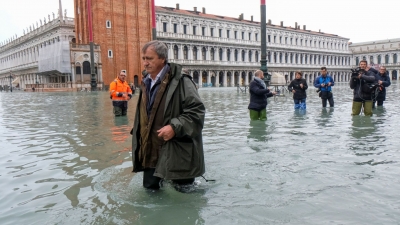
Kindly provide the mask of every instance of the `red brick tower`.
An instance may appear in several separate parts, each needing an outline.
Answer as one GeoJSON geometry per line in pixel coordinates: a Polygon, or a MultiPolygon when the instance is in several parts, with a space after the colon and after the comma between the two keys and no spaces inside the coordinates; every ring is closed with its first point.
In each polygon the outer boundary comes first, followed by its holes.
{"type": "MultiPolygon", "coordinates": [[[[133,83],[137,74],[136,82],[140,82],[142,77],[141,72],[143,69],[141,63],[141,49],[144,44],[151,40],[151,0],[92,0],[91,5],[93,25],[93,43],[100,45],[101,51],[102,73],[104,85],[109,85],[115,78],[119,72],[123,69],[127,70],[127,79],[128,83],[133,83]]],[[[81,44],[89,44],[89,32],[88,21],[87,0],[74,0],[75,22],[76,43],[81,44]]]]}

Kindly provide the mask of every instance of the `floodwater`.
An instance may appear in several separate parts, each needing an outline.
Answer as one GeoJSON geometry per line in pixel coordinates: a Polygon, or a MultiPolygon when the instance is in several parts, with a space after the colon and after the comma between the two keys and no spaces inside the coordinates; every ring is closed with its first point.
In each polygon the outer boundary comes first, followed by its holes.
{"type": "Polygon", "coordinates": [[[308,92],[306,112],[294,112],[291,96],[270,98],[267,121],[250,122],[247,109],[250,94],[240,93],[234,88],[206,88],[198,90],[207,108],[205,126],[203,130],[207,180],[215,178],[216,182],[207,182],[201,178],[196,178],[197,184],[192,193],[179,193],[169,183],[157,192],[144,190],[141,185],[143,175],[131,173],[131,130],[137,96],[131,100],[128,116],[113,118],[111,103],[107,92],[50,93],[0,92],[0,224],[188,224],[396,224],[400,224],[400,159],[398,135],[400,131],[399,84],[395,83],[388,88],[386,101],[383,108],[374,109],[374,117],[350,116],[352,93],[346,83],[334,86],[335,108],[323,109],[313,87],[308,92]]]}

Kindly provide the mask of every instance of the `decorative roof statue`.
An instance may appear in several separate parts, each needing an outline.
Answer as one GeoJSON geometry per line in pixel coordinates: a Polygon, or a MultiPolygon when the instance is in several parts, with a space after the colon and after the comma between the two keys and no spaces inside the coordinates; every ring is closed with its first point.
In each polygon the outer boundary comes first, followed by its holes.
{"type": "Polygon", "coordinates": [[[50,14],[48,14],[48,20],[50,23],[50,14]]]}
{"type": "Polygon", "coordinates": [[[25,35],[25,29],[23,29],[23,35],[25,35]]]}
{"type": "Polygon", "coordinates": [[[42,26],[42,20],[40,18],[40,26],[42,26]]]}
{"type": "Polygon", "coordinates": [[[67,9],[65,9],[64,12],[64,18],[68,17],[67,16],[67,9]]]}
{"type": "Polygon", "coordinates": [[[46,24],[46,18],[44,16],[44,24],[46,24]]]}
{"type": "Polygon", "coordinates": [[[38,22],[36,20],[36,28],[38,28],[38,22]]]}
{"type": "Polygon", "coordinates": [[[53,16],[53,21],[55,19],[55,15],[54,12],[52,12],[53,16]]]}

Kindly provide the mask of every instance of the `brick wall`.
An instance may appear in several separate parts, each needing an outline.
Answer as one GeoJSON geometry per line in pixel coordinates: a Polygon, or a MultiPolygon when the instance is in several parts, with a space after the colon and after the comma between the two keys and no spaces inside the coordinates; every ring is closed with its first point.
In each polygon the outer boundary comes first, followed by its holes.
{"type": "MultiPolygon", "coordinates": [[[[127,69],[127,79],[128,83],[133,83],[134,79],[134,75],[138,75],[139,84],[142,76],[140,72],[144,69],[141,64],[141,47],[147,42],[151,40],[151,0],[91,0],[92,8],[93,34],[94,43],[100,45],[101,51],[102,72],[104,84],[107,85],[114,80],[120,70],[127,69]],[[111,23],[111,28],[106,28],[106,22],[108,19],[111,23]],[[113,57],[109,58],[107,52],[112,49],[113,57]]],[[[89,36],[87,12],[87,0],[74,0],[75,12],[75,22],[76,42],[80,44],[89,44],[89,36]]]]}

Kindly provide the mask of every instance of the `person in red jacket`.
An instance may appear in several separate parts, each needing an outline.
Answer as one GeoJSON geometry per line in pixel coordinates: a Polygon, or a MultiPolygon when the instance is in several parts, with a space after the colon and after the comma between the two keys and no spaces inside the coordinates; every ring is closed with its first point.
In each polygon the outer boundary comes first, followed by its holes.
{"type": "Polygon", "coordinates": [[[113,106],[113,111],[116,117],[117,116],[123,116],[127,114],[128,102],[131,98],[132,97],[132,93],[131,89],[126,81],[125,82],[126,76],[126,72],[125,70],[121,70],[120,74],[118,76],[115,80],[110,83],[110,96],[112,100],[113,106]]]}

